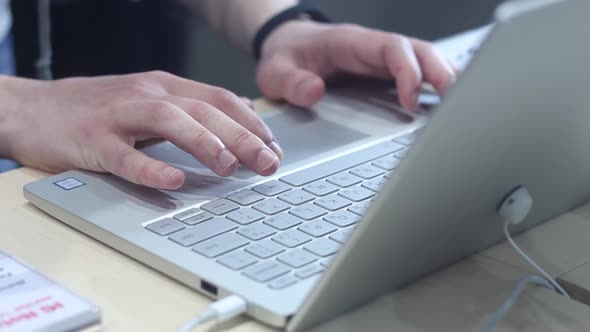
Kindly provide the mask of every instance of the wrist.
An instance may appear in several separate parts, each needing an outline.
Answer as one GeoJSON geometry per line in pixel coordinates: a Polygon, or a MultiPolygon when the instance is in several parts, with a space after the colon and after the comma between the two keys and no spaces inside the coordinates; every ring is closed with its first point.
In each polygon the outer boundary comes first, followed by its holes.
{"type": "Polygon", "coordinates": [[[257,60],[261,58],[263,46],[270,35],[275,33],[279,27],[283,27],[288,23],[299,21],[303,21],[322,22],[322,23],[331,22],[331,20],[319,10],[312,6],[307,4],[299,4],[282,11],[271,18],[259,28],[254,37],[252,44],[253,52],[257,60]]]}
{"type": "Polygon", "coordinates": [[[317,28],[317,26],[322,24],[310,21],[298,20],[292,20],[283,23],[272,31],[263,42],[260,49],[260,59],[262,59],[273,53],[277,50],[280,49],[282,44],[285,44],[285,41],[291,41],[299,37],[307,31],[317,28]]]}

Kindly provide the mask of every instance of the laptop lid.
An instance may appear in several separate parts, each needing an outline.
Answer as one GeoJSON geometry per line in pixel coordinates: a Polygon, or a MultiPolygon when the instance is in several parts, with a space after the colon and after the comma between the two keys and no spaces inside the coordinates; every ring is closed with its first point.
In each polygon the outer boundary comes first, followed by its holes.
{"type": "Polygon", "coordinates": [[[514,230],[519,232],[588,201],[590,197],[590,154],[586,153],[590,136],[590,69],[587,65],[590,49],[586,36],[589,26],[590,2],[584,0],[552,1],[550,6],[535,6],[532,0],[501,7],[498,23],[471,63],[447,96],[408,155],[314,289],[288,326],[291,331],[305,330],[503,240],[502,222],[496,213],[497,206],[506,194],[519,185],[525,186],[533,197],[533,208],[527,219],[514,230]]]}

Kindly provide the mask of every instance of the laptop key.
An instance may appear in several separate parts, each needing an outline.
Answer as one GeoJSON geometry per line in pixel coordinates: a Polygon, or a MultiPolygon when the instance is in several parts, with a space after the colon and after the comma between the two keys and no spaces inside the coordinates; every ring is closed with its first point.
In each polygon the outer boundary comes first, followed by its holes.
{"type": "Polygon", "coordinates": [[[364,216],[366,213],[371,204],[371,202],[369,201],[365,201],[348,208],[347,210],[350,212],[351,212],[360,216],[364,216]]]}
{"type": "Polygon", "coordinates": [[[243,251],[235,251],[227,254],[218,259],[217,262],[231,269],[235,270],[239,270],[251,265],[259,261],[252,255],[243,251]]]}
{"type": "Polygon", "coordinates": [[[238,209],[240,207],[235,203],[226,199],[219,199],[214,201],[207,203],[201,206],[201,210],[202,209],[211,213],[215,215],[222,215],[238,209]]]}
{"type": "Polygon", "coordinates": [[[322,219],[328,222],[339,227],[345,227],[349,226],[358,222],[361,218],[360,216],[347,211],[339,211],[326,216],[322,219]]]}
{"type": "Polygon", "coordinates": [[[182,221],[189,218],[206,212],[197,208],[192,208],[174,215],[173,218],[179,221],[182,221]]]}
{"type": "Polygon", "coordinates": [[[340,244],[336,242],[326,238],[322,238],[305,245],[303,248],[304,249],[312,253],[321,257],[326,257],[337,253],[340,248],[340,244]]]}
{"type": "Polygon", "coordinates": [[[298,278],[304,279],[323,272],[326,269],[322,266],[317,264],[313,264],[305,267],[297,271],[295,274],[298,278]]]}
{"type": "Polygon", "coordinates": [[[261,195],[260,194],[248,189],[244,190],[242,190],[236,193],[227,196],[227,199],[244,206],[257,202],[264,199],[265,197],[261,195]]]}
{"type": "Polygon", "coordinates": [[[284,246],[291,248],[296,247],[302,244],[309,242],[312,238],[308,235],[296,229],[292,229],[274,236],[271,239],[276,242],[281,244],[284,246]]]}
{"type": "Polygon", "coordinates": [[[386,156],[378,159],[372,162],[372,166],[373,165],[387,171],[391,171],[397,168],[400,164],[401,160],[397,158],[392,155],[388,156],[386,156]]]}
{"type": "Polygon", "coordinates": [[[191,246],[198,243],[235,229],[239,226],[226,218],[214,218],[176,233],[169,237],[170,240],[186,247],[191,246]]]}
{"type": "Polygon", "coordinates": [[[344,171],[331,176],[326,179],[329,182],[333,184],[343,188],[351,186],[362,182],[362,179],[346,171],[344,171]]]}
{"type": "Polygon", "coordinates": [[[288,212],[298,217],[305,220],[311,220],[325,215],[328,211],[312,203],[308,203],[293,208],[288,212]]]}
{"type": "Polygon", "coordinates": [[[149,224],[145,226],[145,228],[159,235],[166,236],[173,233],[181,230],[185,228],[183,224],[171,218],[160,220],[149,224]]]}
{"type": "Polygon", "coordinates": [[[378,177],[365,182],[362,185],[362,187],[373,191],[377,193],[380,192],[383,187],[386,183],[386,179],[382,177],[378,177]]]}
{"type": "Polygon", "coordinates": [[[340,189],[339,188],[332,184],[323,180],[320,180],[307,185],[302,188],[304,190],[317,196],[324,196],[338,191],[340,189]]]}
{"type": "Polygon", "coordinates": [[[295,189],[288,191],[278,196],[279,199],[288,203],[292,205],[299,205],[311,201],[316,198],[315,197],[309,193],[304,191],[300,189],[295,189]]]}
{"type": "Polygon", "coordinates": [[[270,198],[255,204],[252,207],[255,209],[268,215],[273,215],[283,211],[288,210],[291,206],[288,204],[275,198],[270,198]]]}
{"type": "Polygon", "coordinates": [[[241,225],[247,225],[260,220],[266,216],[261,213],[253,209],[249,208],[243,208],[230,213],[225,217],[241,225]]]}
{"type": "Polygon", "coordinates": [[[308,252],[304,251],[301,249],[296,249],[283,254],[277,257],[278,260],[294,268],[299,268],[311,263],[317,260],[316,256],[313,255],[308,252]]]}
{"type": "Polygon", "coordinates": [[[243,273],[244,275],[258,282],[267,282],[282,275],[289,273],[290,269],[286,266],[281,263],[274,260],[262,262],[246,269],[243,273]]]}
{"type": "Polygon", "coordinates": [[[288,213],[282,213],[277,215],[266,218],[263,223],[272,227],[278,230],[285,230],[300,224],[302,223],[302,220],[288,213]]]}
{"type": "Polygon", "coordinates": [[[250,239],[256,241],[274,234],[276,233],[276,230],[262,223],[256,223],[251,225],[240,228],[237,233],[250,239]]]}
{"type": "Polygon", "coordinates": [[[268,258],[285,251],[285,248],[272,241],[268,240],[264,240],[253,244],[245,248],[246,251],[260,258],[264,259],[268,258]]]}
{"type": "Polygon", "coordinates": [[[365,165],[358,166],[350,170],[350,174],[351,173],[364,179],[370,179],[380,175],[384,174],[384,170],[381,169],[370,164],[363,164],[365,165]]]}
{"type": "Polygon", "coordinates": [[[356,187],[347,188],[342,190],[337,194],[348,199],[352,201],[359,202],[365,200],[374,196],[375,194],[374,192],[367,189],[361,187],[355,186],[356,187]]]}
{"type": "Polygon", "coordinates": [[[284,275],[274,280],[268,284],[269,287],[273,289],[282,289],[292,285],[299,281],[299,279],[298,279],[292,275],[284,275]]]}
{"type": "Polygon", "coordinates": [[[331,235],[330,236],[329,238],[335,241],[340,243],[344,243],[352,233],[353,228],[349,228],[338,232],[331,235]]]}
{"type": "Polygon", "coordinates": [[[309,168],[281,177],[280,180],[293,186],[302,186],[317,180],[324,178],[348,168],[356,166],[385,155],[393,153],[403,148],[404,146],[398,143],[391,141],[386,141],[352,153],[341,157],[336,158],[309,168]]]}
{"type": "Polygon", "coordinates": [[[320,237],[335,231],[338,229],[331,224],[320,220],[315,220],[304,224],[298,227],[299,230],[303,232],[314,237],[320,237]]]}
{"type": "Polygon", "coordinates": [[[285,183],[277,180],[272,180],[267,182],[253,187],[252,190],[266,196],[274,196],[289,190],[292,188],[285,183]]]}
{"type": "Polygon", "coordinates": [[[213,218],[213,215],[207,212],[202,211],[204,212],[199,214],[198,214],[183,220],[181,221],[184,223],[188,225],[195,225],[213,218]]]}
{"type": "Polygon", "coordinates": [[[204,256],[209,258],[213,258],[246,245],[250,242],[247,239],[241,236],[234,233],[227,233],[205,241],[198,244],[192,248],[192,250],[204,256]]]}
{"type": "Polygon", "coordinates": [[[335,211],[343,208],[352,204],[352,202],[336,194],[331,195],[316,199],[314,204],[331,211],[335,211]]]}

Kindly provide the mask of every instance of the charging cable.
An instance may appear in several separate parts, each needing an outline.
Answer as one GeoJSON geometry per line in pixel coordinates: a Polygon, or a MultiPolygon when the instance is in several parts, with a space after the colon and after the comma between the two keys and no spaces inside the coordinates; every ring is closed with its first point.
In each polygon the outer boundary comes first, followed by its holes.
{"type": "Polygon", "coordinates": [[[533,260],[514,242],[508,230],[509,224],[505,220],[503,230],[504,230],[504,234],[510,244],[517,253],[522,257],[530,264],[551,284],[551,288],[555,290],[568,298],[570,298],[569,294],[558,284],[554,278],[553,278],[544,270],[533,260]]]}
{"type": "Polygon", "coordinates": [[[535,284],[555,291],[569,298],[569,294],[544,270],[517,245],[512,238],[509,231],[510,224],[518,224],[525,220],[532,208],[533,200],[530,194],[526,188],[522,186],[518,186],[503,200],[498,208],[498,214],[503,218],[503,232],[508,242],[517,253],[537,270],[543,276],[533,275],[529,275],[519,280],[512,290],[509,296],[504,302],[486,321],[479,332],[489,332],[505,317],[525,288],[529,284],[535,284]]]}
{"type": "Polygon", "coordinates": [[[541,286],[549,289],[554,290],[553,286],[549,282],[543,278],[539,276],[535,275],[529,275],[519,280],[504,303],[488,318],[480,330],[480,332],[491,332],[498,322],[502,320],[507,314],[515,303],[518,298],[524,290],[527,284],[533,284],[541,286]]]}
{"type": "Polygon", "coordinates": [[[211,321],[225,321],[238,316],[246,312],[247,302],[242,297],[235,295],[231,295],[213,303],[206,309],[193,319],[182,327],[178,332],[191,332],[195,327],[211,321]]]}

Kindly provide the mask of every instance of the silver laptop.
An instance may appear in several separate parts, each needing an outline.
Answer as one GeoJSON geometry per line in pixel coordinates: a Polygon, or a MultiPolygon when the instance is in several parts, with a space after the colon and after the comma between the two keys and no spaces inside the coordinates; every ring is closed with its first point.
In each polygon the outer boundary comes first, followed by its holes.
{"type": "Polygon", "coordinates": [[[534,198],[534,209],[517,232],[590,200],[590,154],[586,153],[590,132],[590,66],[590,45],[585,44],[590,2],[583,0],[561,1],[528,1],[506,4],[498,10],[498,21],[476,56],[437,109],[414,115],[400,110],[390,89],[381,85],[334,89],[312,110],[288,108],[263,114],[287,153],[280,173],[267,179],[243,169],[231,178],[219,178],[168,142],[145,148],[144,153],[167,161],[188,173],[185,185],[177,191],[161,191],[134,185],[113,176],[75,170],[56,175],[25,185],[24,194],[35,205],[69,225],[174,278],[216,299],[234,293],[248,300],[248,314],[268,324],[294,331],[307,329],[502,240],[501,224],[495,208],[507,193],[524,184],[534,198]]]}

